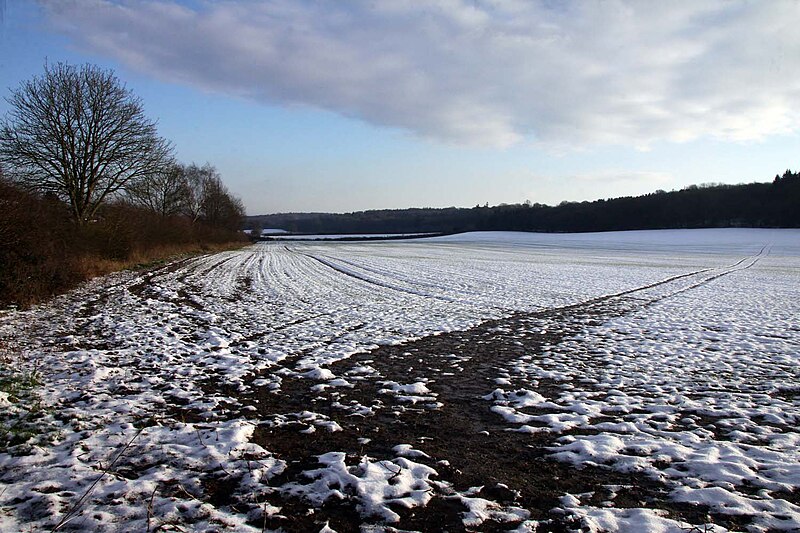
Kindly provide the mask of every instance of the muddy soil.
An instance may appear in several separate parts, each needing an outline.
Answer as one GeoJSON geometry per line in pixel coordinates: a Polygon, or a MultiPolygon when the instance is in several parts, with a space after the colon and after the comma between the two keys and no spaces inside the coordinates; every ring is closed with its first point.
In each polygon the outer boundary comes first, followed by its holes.
{"type": "MultiPolygon", "coordinates": [[[[491,394],[502,375],[505,389],[526,388],[553,399],[574,384],[539,379],[532,383],[527,376],[513,373],[513,364],[523,356],[538,357],[545,347],[555,345],[585,328],[649,304],[647,299],[619,295],[554,310],[513,315],[502,319],[488,321],[469,330],[436,335],[351,356],[330,366],[331,372],[348,380],[352,386],[317,388],[318,382],[290,370],[300,357],[282,362],[287,371],[278,390],[263,389],[241,398],[243,406],[263,419],[305,411],[323,414],[340,425],[343,431],[300,433],[310,427],[300,419],[279,424],[264,424],[258,428],[253,440],[289,464],[286,471],[268,482],[277,489],[287,482],[308,482],[302,473],[319,467],[317,456],[332,451],[345,452],[354,465],[364,455],[380,460],[395,459],[394,446],[407,443],[428,456],[414,459],[437,470],[439,479],[450,484],[451,491],[438,491],[426,507],[394,510],[402,516],[400,522],[390,525],[398,530],[443,531],[506,531],[519,526],[519,520],[489,519],[477,526],[465,527],[462,518],[467,510],[453,493],[466,491],[497,503],[500,509],[522,508],[539,522],[537,531],[559,532],[581,530],[580,520],[557,509],[565,493],[580,495],[585,504],[624,508],[658,508],[682,522],[700,524],[712,521],[735,531],[747,523],[747,517],[710,516],[708,507],[675,503],[669,500],[670,487],[642,475],[616,472],[601,465],[578,468],[549,459],[550,449],[564,433],[523,433],[509,430],[509,424],[492,410],[491,394]],[[386,391],[386,382],[411,383],[425,381],[431,398],[414,403],[386,391]],[[364,406],[371,410],[365,417],[357,411],[364,406]],[[364,375],[364,368],[374,369],[374,375],[364,375]]],[[[339,533],[361,531],[364,526],[381,525],[379,518],[360,516],[354,500],[327,501],[320,509],[276,489],[269,497],[270,503],[283,508],[281,513],[256,524],[295,532],[317,530],[327,523],[339,533]]],[[[221,387],[208,382],[209,390],[221,387]]]]}

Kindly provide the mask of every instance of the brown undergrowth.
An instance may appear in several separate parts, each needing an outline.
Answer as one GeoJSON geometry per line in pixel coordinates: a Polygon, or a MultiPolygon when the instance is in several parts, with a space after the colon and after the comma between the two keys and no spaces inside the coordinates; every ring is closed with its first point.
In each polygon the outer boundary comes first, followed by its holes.
{"type": "Polygon", "coordinates": [[[56,198],[32,194],[7,181],[0,180],[0,308],[11,305],[26,307],[67,291],[94,277],[125,269],[152,265],[177,256],[220,251],[244,246],[249,241],[237,231],[193,222],[184,217],[166,217],[121,202],[105,206],[95,220],[79,226],[72,220],[66,206],[56,198]]]}

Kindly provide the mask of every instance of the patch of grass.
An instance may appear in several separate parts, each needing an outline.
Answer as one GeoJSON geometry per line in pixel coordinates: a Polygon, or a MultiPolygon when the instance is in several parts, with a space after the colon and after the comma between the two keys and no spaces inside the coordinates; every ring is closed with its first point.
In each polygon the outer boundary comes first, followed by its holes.
{"type": "Polygon", "coordinates": [[[46,420],[49,412],[43,403],[38,391],[41,382],[37,370],[15,370],[7,347],[0,345],[0,452],[24,453],[31,446],[51,442],[57,434],[46,420]]]}
{"type": "Polygon", "coordinates": [[[40,384],[35,372],[17,372],[9,370],[5,365],[0,365],[0,394],[3,394],[6,399],[11,402],[17,402],[38,385],[40,384]]]}

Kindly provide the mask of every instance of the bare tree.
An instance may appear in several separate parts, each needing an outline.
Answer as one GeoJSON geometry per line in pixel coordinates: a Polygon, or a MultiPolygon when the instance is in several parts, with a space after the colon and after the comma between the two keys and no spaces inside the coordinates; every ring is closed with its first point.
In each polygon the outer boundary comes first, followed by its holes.
{"type": "Polygon", "coordinates": [[[208,225],[234,230],[238,230],[245,213],[244,207],[240,199],[235,197],[231,194],[218,175],[216,175],[206,180],[202,204],[202,213],[203,219],[208,225]]]}
{"type": "Polygon", "coordinates": [[[171,145],[157,135],[155,123],[145,117],[141,100],[130,92],[111,71],[88,64],[78,67],[58,62],[54,66],[45,65],[45,74],[22,83],[7,100],[12,109],[0,126],[0,161],[13,179],[41,192],[52,192],[68,202],[76,223],[83,224],[92,219],[98,208],[105,200],[130,184],[154,175],[171,159],[171,145]]]}
{"type": "Polygon", "coordinates": [[[184,214],[194,222],[200,219],[203,215],[203,204],[205,195],[206,185],[209,181],[221,179],[217,170],[213,166],[208,163],[201,167],[193,163],[183,168],[184,176],[184,214]]]}
{"type": "Polygon", "coordinates": [[[182,168],[185,180],[184,205],[184,214],[193,221],[201,221],[211,226],[220,227],[234,230],[238,230],[245,213],[245,209],[240,199],[232,195],[223,182],[219,173],[215,167],[207,163],[201,167],[193,163],[182,168]]]}
{"type": "Polygon", "coordinates": [[[188,187],[186,176],[185,167],[176,163],[164,168],[152,175],[128,185],[126,191],[128,199],[133,203],[151,210],[163,216],[172,216],[184,213],[189,204],[188,187]]]}

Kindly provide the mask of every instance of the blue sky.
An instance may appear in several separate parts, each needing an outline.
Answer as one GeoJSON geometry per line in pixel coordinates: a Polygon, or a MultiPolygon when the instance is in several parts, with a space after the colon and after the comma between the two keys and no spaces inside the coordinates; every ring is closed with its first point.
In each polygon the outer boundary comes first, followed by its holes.
{"type": "Polygon", "coordinates": [[[214,164],[251,214],[297,211],[342,212],[367,209],[535,202],[552,204],[676,189],[693,183],[765,181],[786,168],[798,168],[800,89],[800,4],[793,2],[505,2],[466,0],[331,3],[289,0],[208,2],[73,0],[69,2],[0,1],[3,17],[0,38],[0,87],[4,92],[41,71],[44,61],[89,62],[110,68],[143,100],[148,115],[158,120],[160,133],[173,142],[180,161],[214,164]]]}

